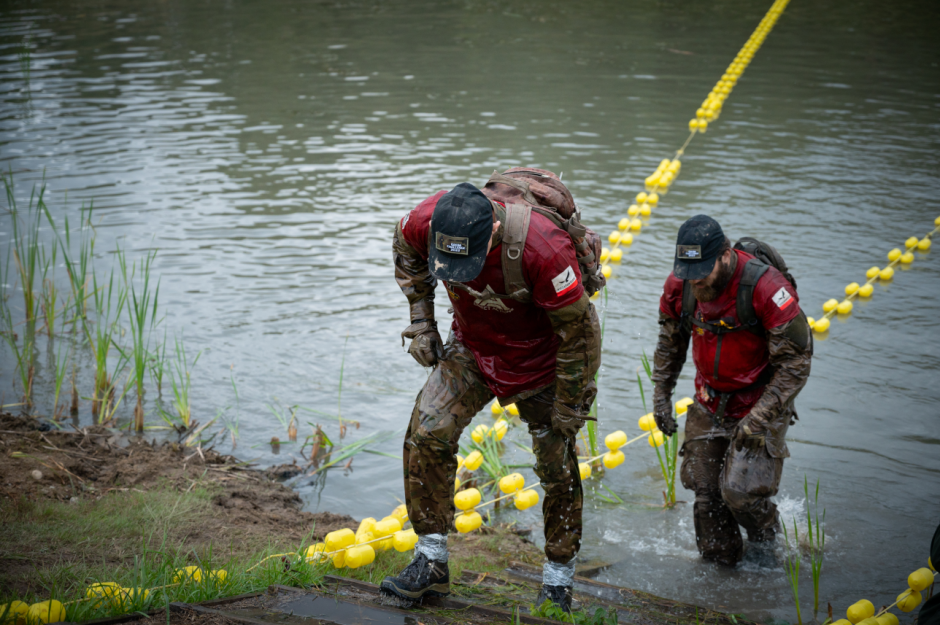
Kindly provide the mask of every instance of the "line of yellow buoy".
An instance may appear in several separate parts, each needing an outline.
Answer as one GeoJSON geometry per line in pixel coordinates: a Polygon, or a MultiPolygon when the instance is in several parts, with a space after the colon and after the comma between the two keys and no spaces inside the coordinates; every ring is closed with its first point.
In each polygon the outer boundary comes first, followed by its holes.
{"type": "MultiPolygon", "coordinates": [[[[706,132],[708,125],[718,119],[724,102],[730,95],[734,87],[782,13],[789,0],[776,0],[696,112],[695,117],[689,121],[690,135],[672,159],[663,159],[654,173],[645,179],[645,191],[637,194],[635,203],[628,207],[627,214],[618,224],[618,229],[611,232],[608,237],[611,247],[602,249],[600,258],[602,274],[609,279],[613,273],[610,263],[621,261],[623,254],[622,245],[630,245],[643,228],[642,218],[650,217],[654,208],[658,205],[661,196],[665,196],[680,173],[682,156],[696,134],[706,132]]],[[[599,292],[594,294],[593,299],[599,297],[599,292]]]]}
{"type": "Polygon", "coordinates": [[[925,253],[931,248],[932,238],[940,229],[940,216],[934,220],[935,228],[920,239],[912,236],[905,241],[905,249],[903,253],[900,248],[893,248],[887,255],[889,263],[884,269],[874,266],[867,270],[866,275],[867,281],[862,284],[855,282],[851,283],[845,287],[846,298],[840,302],[834,298],[826,301],[822,307],[825,314],[818,320],[808,316],[810,327],[817,333],[821,334],[830,330],[831,318],[837,314],[845,316],[851,314],[853,307],[853,300],[860,297],[866,299],[872,297],[874,290],[873,283],[877,281],[888,282],[892,280],[895,272],[894,267],[899,264],[908,265],[914,262],[914,249],[925,253]]]}

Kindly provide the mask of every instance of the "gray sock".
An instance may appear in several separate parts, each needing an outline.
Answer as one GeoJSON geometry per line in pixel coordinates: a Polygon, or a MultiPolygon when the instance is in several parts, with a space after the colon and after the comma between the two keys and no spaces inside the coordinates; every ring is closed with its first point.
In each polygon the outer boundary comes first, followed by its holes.
{"type": "Polygon", "coordinates": [[[420,535],[415,548],[415,553],[422,553],[430,560],[442,563],[447,563],[449,555],[447,545],[447,535],[443,534],[420,535]]]}

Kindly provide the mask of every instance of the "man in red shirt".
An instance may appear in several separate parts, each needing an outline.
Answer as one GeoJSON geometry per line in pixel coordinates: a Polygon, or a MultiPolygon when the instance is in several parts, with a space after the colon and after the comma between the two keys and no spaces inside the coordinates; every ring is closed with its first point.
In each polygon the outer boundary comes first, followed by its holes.
{"type": "Polygon", "coordinates": [[[660,304],[660,332],[654,359],[654,415],[659,428],[668,436],[676,431],[671,396],[685,360],[690,337],[695,368],[696,401],[688,409],[680,478],[685,487],[695,492],[694,521],[697,547],[704,558],[733,567],[745,554],[739,524],[748,532],[750,558],[760,563],[772,557],[778,523],[776,506],[770,498],[777,493],[785,457],[789,456],[785,440],[786,431],[796,417],[793,401],[808,379],[813,348],[811,335],[792,278],[739,249],[732,249],[718,222],[703,214],[689,219],[679,230],[673,273],[667,278],[660,304]]]}
{"type": "MultiPolygon", "coordinates": [[[[409,301],[411,324],[402,335],[412,340],[409,351],[418,362],[433,369],[416,402],[404,443],[405,494],[409,517],[419,537],[413,562],[398,576],[386,578],[381,589],[406,600],[449,592],[446,538],[453,525],[456,458],[459,437],[475,415],[495,396],[504,405],[515,403],[532,436],[536,462],[535,469],[545,493],[543,505],[546,561],[539,604],[547,598],[566,609],[570,607],[574,559],[580,547],[582,495],[575,440],[596,395],[594,377],[600,363],[601,333],[596,313],[583,287],[574,245],[566,232],[533,209],[521,253],[525,294],[504,295],[503,241],[507,207],[491,201],[475,186],[464,182],[448,192],[441,191],[420,203],[397,224],[393,246],[396,279],[409,301]],[[454,314],[449,340],[443,344],[434,319],[434,299],[437,280],[443,280],[454,314]]],[[[507,238],[506,249],[512,250],[512,238],[507,238]]]]}

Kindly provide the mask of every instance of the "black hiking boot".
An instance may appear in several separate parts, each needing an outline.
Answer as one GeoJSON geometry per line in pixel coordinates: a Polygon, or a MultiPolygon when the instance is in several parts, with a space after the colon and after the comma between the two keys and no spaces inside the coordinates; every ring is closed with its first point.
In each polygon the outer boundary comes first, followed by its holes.
{"type": "Polygon", "coordinates": [[[397,577],[387,576],[380,587],[383,594],[395,596],[408,602],[419,602],[425,595],[432,596],[445,596],[449,594],[449,571],[448,564],[429,560],[423,553],[418,553],[411,563],[397,577]]]}
{"type": "Polygon", "coordinates": [[[536,607],[541,607],[544,602],[548,600],[563,611],[567,613],[571,613],[572,603],[572,590],[570,586],[556,586],[543,584],[536,602],[536,607]]]}

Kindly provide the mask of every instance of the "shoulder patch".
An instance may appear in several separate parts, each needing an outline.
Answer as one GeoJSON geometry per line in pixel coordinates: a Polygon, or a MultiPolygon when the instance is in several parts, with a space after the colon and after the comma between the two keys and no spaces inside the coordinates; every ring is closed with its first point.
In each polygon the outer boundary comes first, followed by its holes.
{"type": "Polygon", "coordinates": [[[410,210],[402,219],[401,222],[401,228],[404,229],[410,218],[411,214],[410,210]]]}
{"type": "Polygon", "coordinates": [[[793,303],[794,299],[785,287],[781,287],[775,294],[772,299],[775,304],[782,310],[785,309],[793,303]]]}
{"type": "Polygon", "coordinates": [[[568,292],[577,286],[577,278],[575,273],[569,264],[569,266],[551,281],[558,297],[568,292]]]}

